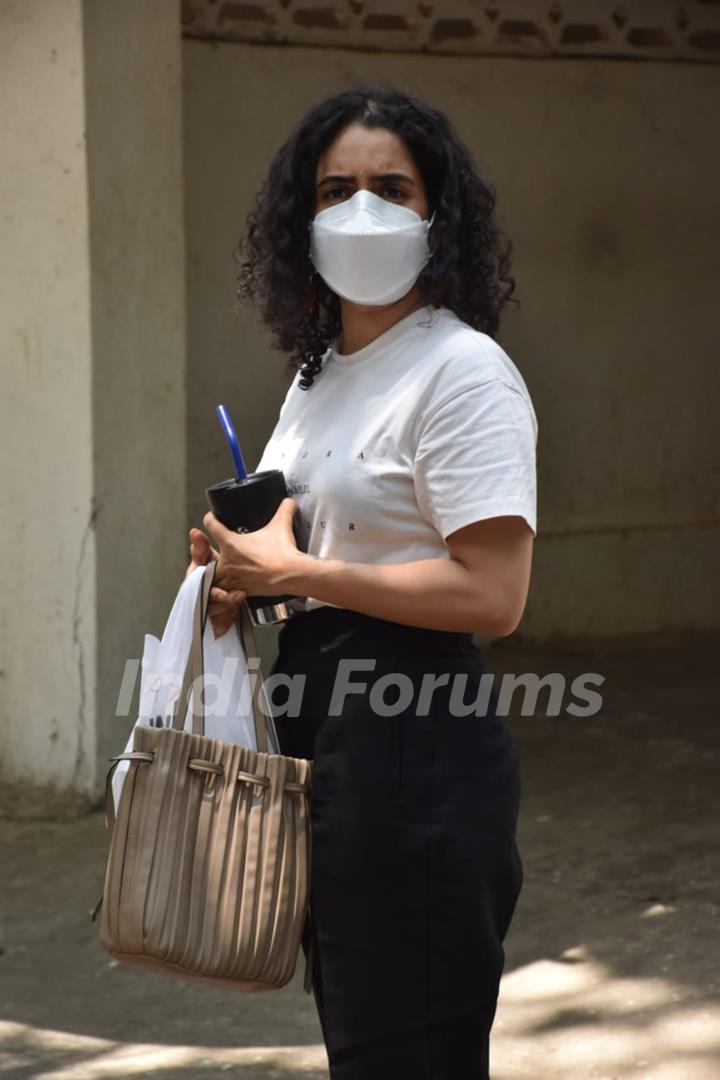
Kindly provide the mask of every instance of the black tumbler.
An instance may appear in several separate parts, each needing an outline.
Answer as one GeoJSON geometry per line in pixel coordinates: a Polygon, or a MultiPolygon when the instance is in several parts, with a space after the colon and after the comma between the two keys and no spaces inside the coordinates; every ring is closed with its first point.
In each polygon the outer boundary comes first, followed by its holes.
{"type": "MultiPolygon", "coordinates": [[[[272,518],[281,502],[289,495],[283,472],[275,469],[250,474],[242,480],[234,478],[213,485],[206,489],[207,500],[213,513],[227,528],[237,532],[253,532],[265,526],[272,518]]],[[[300,598],[290,595],[280,596],[250,596],[246,599],[255,625],[266,625],[281,622],[291,617],[297,609],[300,598]]],[[[296,512],[293,522],[293,530],[298,547],[303,550],[298,534],[299,516],[296,512]]]]}

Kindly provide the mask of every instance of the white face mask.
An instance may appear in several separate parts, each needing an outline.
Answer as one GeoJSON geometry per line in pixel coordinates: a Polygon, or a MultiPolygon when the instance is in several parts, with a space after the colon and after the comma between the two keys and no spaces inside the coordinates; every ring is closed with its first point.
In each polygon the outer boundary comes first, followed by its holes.
{"type": "Polygon", "coordinates": [[[365,189],[359,189],[350,199],[330,207],[317,214],[311,223],[310,258],[318,272],[330,289],[341,297],[359,304],[375,305],[390,304],[404,296],[412,287],[429,259],[428,232],[435,214],[428,222],[409,208],[392,203],[365,189]]]}

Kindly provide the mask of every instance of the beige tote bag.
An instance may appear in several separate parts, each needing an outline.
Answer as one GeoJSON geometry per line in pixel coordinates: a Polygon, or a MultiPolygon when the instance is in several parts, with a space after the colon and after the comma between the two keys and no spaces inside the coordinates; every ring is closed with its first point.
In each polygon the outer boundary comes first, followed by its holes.
{"type": "MultiPolygon", "coordinates": [[[[203,574],[193,617],[193,640],[170,727],[135,726],[133,750],[112,758],[106,781],[106,826],[109,844],[103,894],[91,918],[102,908],[99,942],[114,957],[125,964],[233,990],[252,992],[282,987],[293,978],[309,904],[310,817],[309,812],[311,761],[269,752],[271,726],[258,701],[263,690],[259,675],[251,679],[257,750],[205,736],[200,691],[203,669],[202,640],[216,564],[213,558],[203,574]],[[131,761],[115,815],[111,777],[120,760],[131,761]],[[192,732],[184,731],[185,708],[192,707],[192,732]],[[191,705],[187,700],[194,683],[191,705]]],[[[240,637],[247,657],[257,655],[250,614],[243,603],[239,621],[240,637]]],[[[305,990],[311,990],[310,963],[305,971],[305,990]]]]}

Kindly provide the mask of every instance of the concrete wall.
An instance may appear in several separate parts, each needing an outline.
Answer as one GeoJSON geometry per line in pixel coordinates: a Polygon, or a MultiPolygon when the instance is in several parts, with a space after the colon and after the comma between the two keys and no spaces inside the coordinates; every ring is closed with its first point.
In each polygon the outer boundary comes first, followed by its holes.
{"type": "Polygon", "coordinates": [[[103,791],[108,754],[122,750],[131,718],[115,718],[114,710],[126,659],[140,656],[144,631],[159,631],[185,564],[185,454],[184,253],[182,213],[179,8],[175,0],[117,5],[108,0],[28,0],[0,5],[0,79],[3,167],[0,173],[0,321],[2,468],[0,511],[3,557],[0,564],[0,779],[21,785],[18,802],[29,785],[92,799],[103,791]]]}
{"type": "Polygon", "coordinates": [[[221,400],[231,408],[254,466],[285,392],[284,357],[269,350],[267,336],[234,311],[234,273],[231,251],[268,161],[305,107],[359,79],[385,79],[419,93],[447,111],[498,188],[500,219],[514,237],[521,310],[508,309],[499,339],[523,372],[539,413],[539,526],[532,589],[521,631],[531,636],[600,634],[718,625],[718,448],[713,415],[719,389],[718,348],[720,317],[715,295],[720,266],[720,149],[708,132],[720,85],[720,67],[653,62],[558,60],[398,55],[185,40],[183,47],[188,268],[188,523],[201,524],[205,485],[228,475],[228,461],[213,410],[221,400]]]}
{"type": "Polygon", "coordinates": [[[187,562],[188,542],[184,532],[186,435],[185,262],[183,211],[181,64],[178,0],[161,0],[150,5],[141,0],[118,4],[113,0],[85,0],[85,20],[94,392],[93,411],[97,542],[100,562],[97,580],[98,668],[97,720],[99,758],[104,778],[108,755],[122,751],[134,716],[115,718],[115,707],[126,658],[140,658],[145,631],[160,635],[187,562]]]}
{"type": "Polygon", "coordinates": [[[62,0],[54,6],[32,1],[23,5],[5,5],[2,11],[0,86],[3,162],[0,178],[2,217],[0,316],[2,468],[2,558],[0,566],[1,717],[0,768],[4,777],[31,777],[39,782],[54,775],[62,786],[85,788],[92,774],[89,764],[95,754],[95,728],[89,704],[96,694],[92,657],[96,647],[96,625],[83,615],[93,603],[97,557],[93,513],[91,333],[89,299],[87,176],[85,165],[82,15],[78,0],[62,0]]]}

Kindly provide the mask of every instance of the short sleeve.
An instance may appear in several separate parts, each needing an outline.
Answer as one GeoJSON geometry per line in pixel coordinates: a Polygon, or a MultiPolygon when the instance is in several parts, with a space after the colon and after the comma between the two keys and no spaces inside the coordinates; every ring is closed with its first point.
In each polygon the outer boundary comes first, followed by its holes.
{"type": "Polygon", "coordinates": [[[536,536],[536,463],[537,421],[532,405],[521,392],[498,377],[464,389],[431,412],[420,425],[414,459],[414,480],[417,503],[424,516],[437,530],[444,540],[454,531],[478,520],[504,515],[521,515],[536,536]]]}

